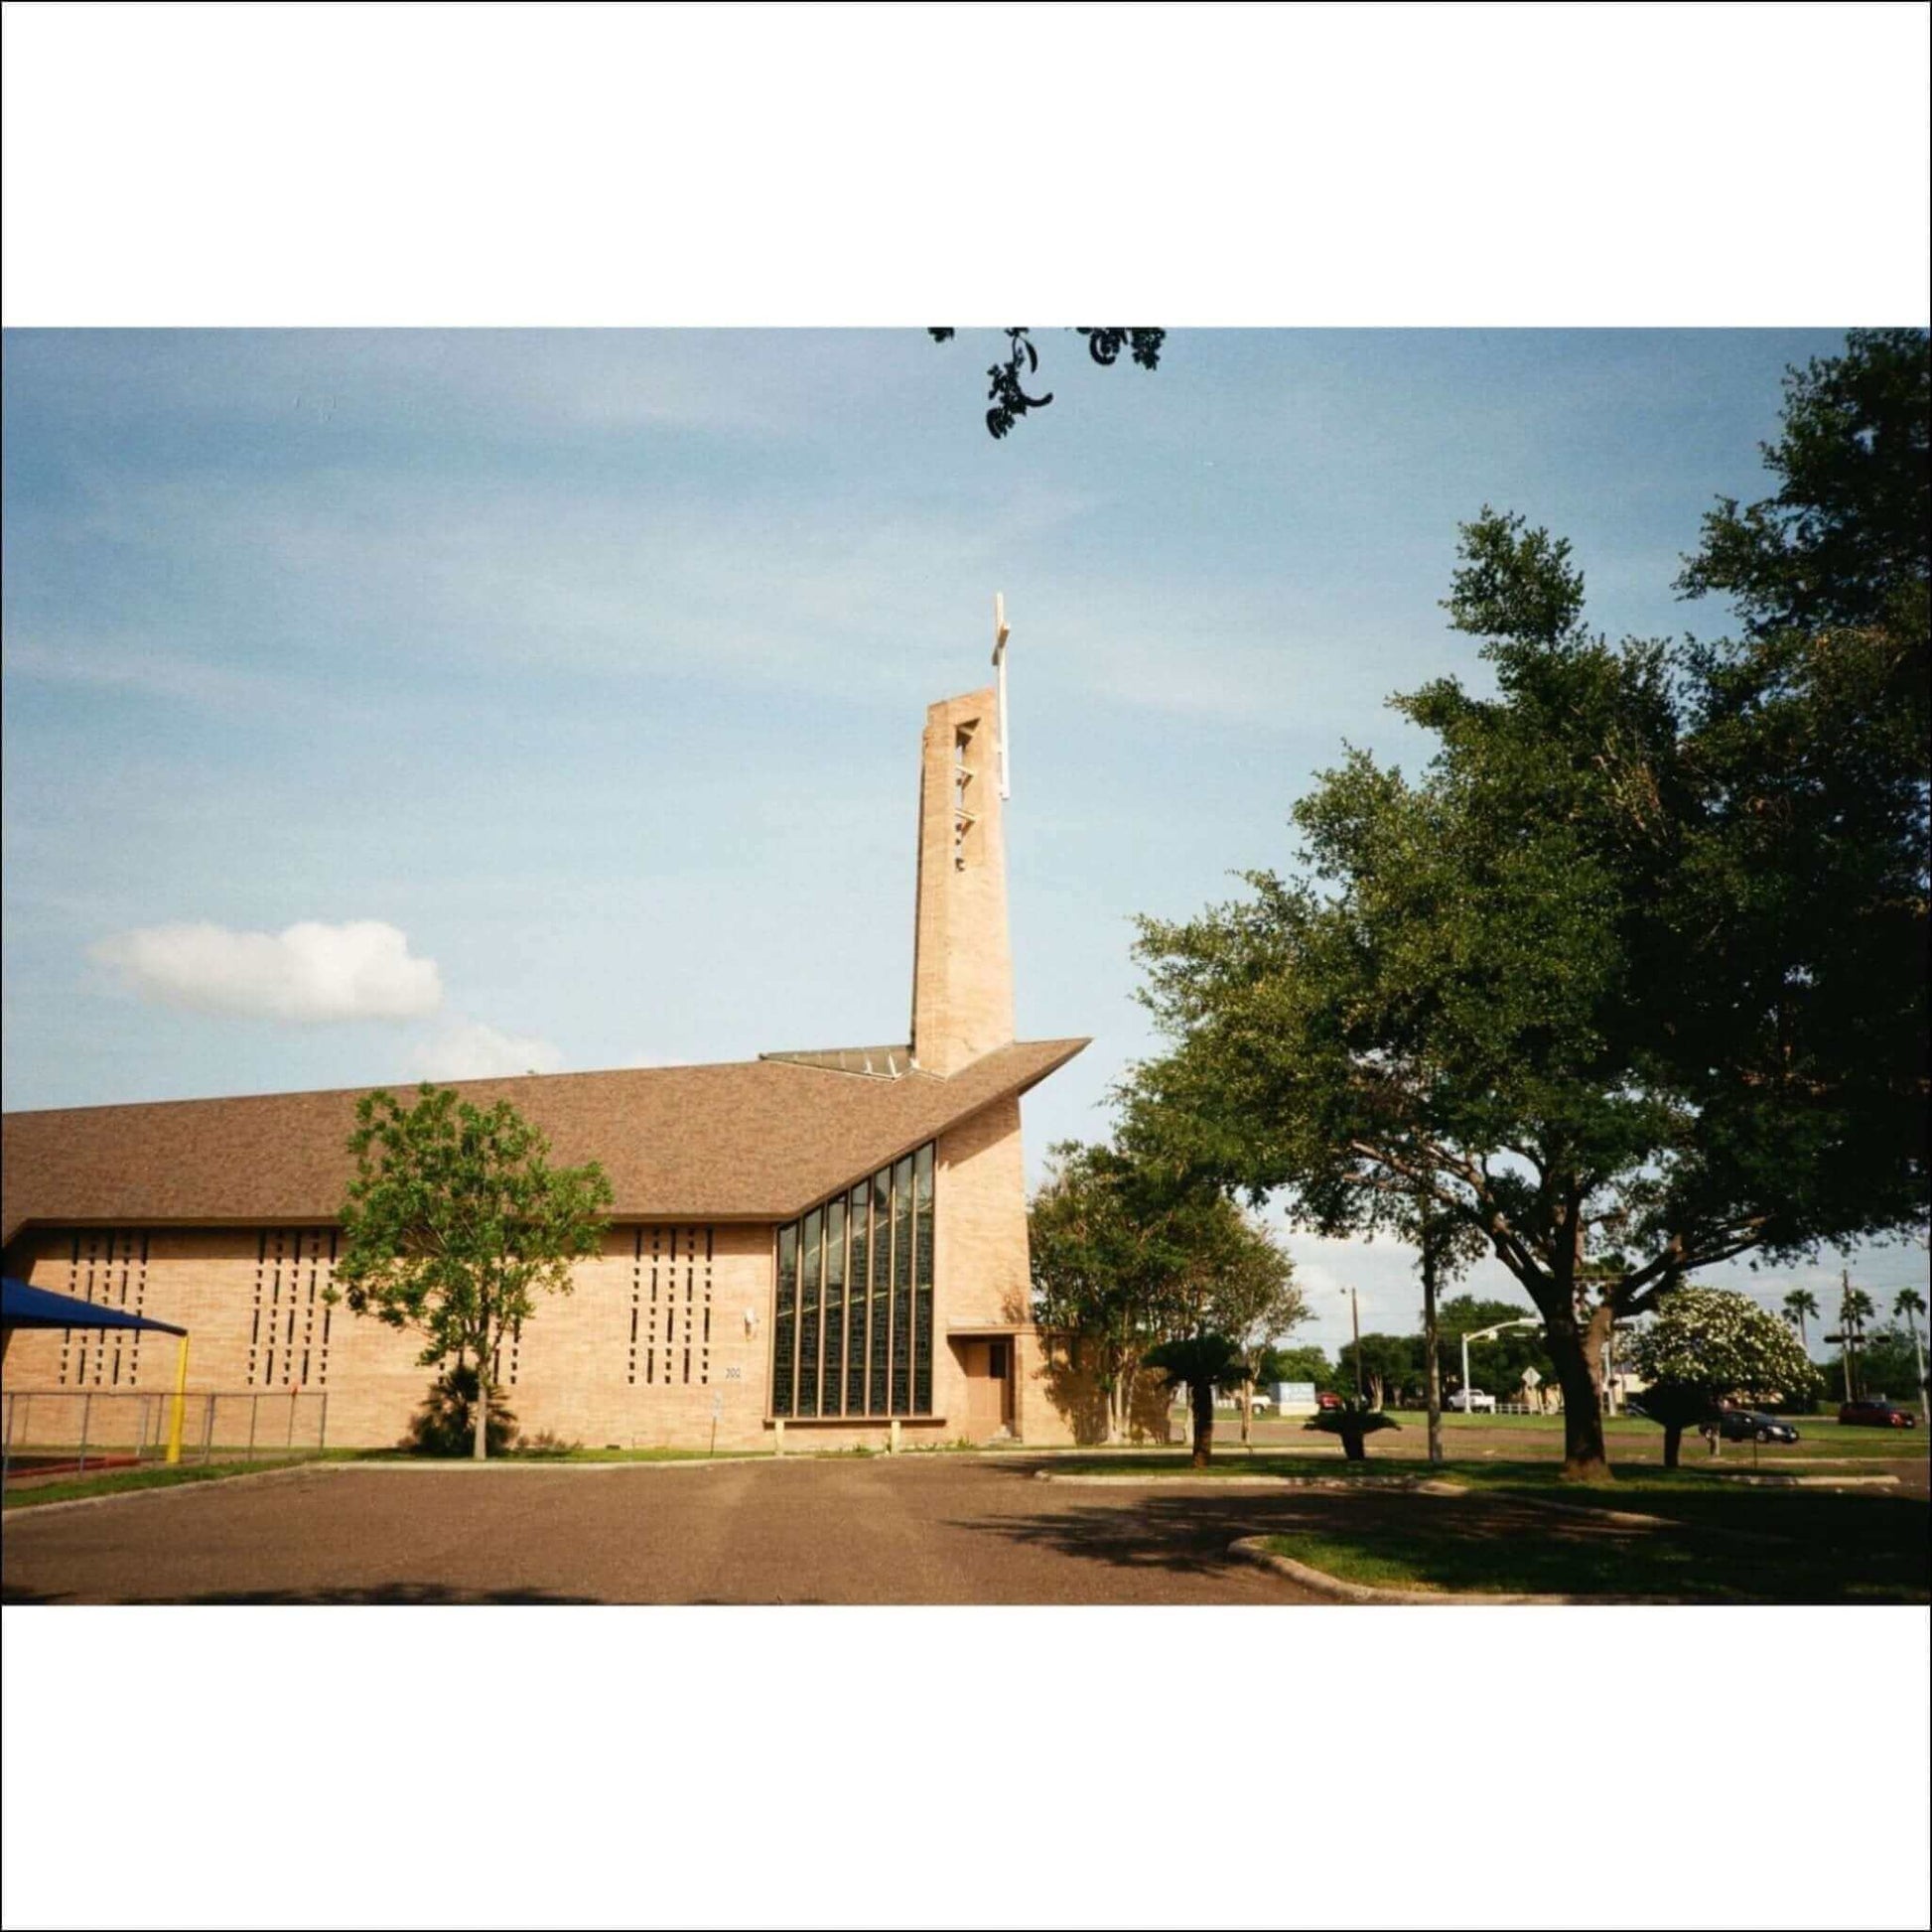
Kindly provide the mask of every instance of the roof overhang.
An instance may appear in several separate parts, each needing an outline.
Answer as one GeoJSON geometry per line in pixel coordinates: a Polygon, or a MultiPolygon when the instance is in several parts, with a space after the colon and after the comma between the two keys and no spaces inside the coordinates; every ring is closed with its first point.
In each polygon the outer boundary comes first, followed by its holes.
{"type": "MultiPolygon", "coordinates": [[[[989,1108],[1019,1097],[1085,1048],[1081,1038],[1010,1043],[944,1078],[917,1072],[891,1080],[772,1060],[456,1083],[460,1096],[483,1105],[506,1099],[551,1139],[554,1164],[601,1161],[614,1183],[616,1222],[780,1224],[989,1108]]],[[[336,1221],[352,1169],[346,1143],[358,1089],[11,1114],[5,1120],[3,1243],[34,1227],[245,1228],[329,1225],[336,1221]]]]}

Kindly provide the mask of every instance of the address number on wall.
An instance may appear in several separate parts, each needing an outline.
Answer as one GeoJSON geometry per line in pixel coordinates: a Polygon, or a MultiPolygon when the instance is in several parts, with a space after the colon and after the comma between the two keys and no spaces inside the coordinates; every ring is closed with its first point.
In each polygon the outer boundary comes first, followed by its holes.
{"type": "Polygon", "coordinates": [[[725,1380],[734,1381],[742,1380],[742,1368],[734,1366],[728,1366],[725,1371],[725,1380]]]}

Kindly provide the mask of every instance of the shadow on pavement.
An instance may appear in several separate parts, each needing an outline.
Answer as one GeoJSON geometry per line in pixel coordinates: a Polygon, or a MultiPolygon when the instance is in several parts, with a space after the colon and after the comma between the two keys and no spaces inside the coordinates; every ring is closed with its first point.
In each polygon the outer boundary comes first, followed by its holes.
{"type": "MultiPolygon", "coordinates": [[[[465,1590],[440,1585],[398,1582],[376,1586],[223,1591],[191,1595],[123,1596],[111,1600],[126,1605],[337,1605],[596,1604],[606,1599],[566,1594],[538,1588],[507,1588],[492,1590],[465,1590]]],[[[77,1599],[8,1587],[2,1593],[6,1603],[73,1601],[77,1599]]]]}
{"type": "Polygon", "coordinates": [[[1194,1488],[1183,1494],[1123,1491],[1118,1501],[1080,1503],[1029,1513],[954,1519],[953,1527],[997,1535],[1024,1545],[1042,1547],[1065,1556],[1119,1568],[1151,1568],[1205,1576],[1239,1566],[1227,1549],[1236,1538],[1372,1523],[1393,1526],[1421,1521],[1438,1530],[1448,1524],[1472,1543],[1532,1534],[1576,1540],[1627,1541],[1631,1532],[1574,1520],[1552,1525],[1551,1519],[1493,1498],[1450,1499],[1403,1495],[1245,1492],[1222,1499],[1194,1488]]]}

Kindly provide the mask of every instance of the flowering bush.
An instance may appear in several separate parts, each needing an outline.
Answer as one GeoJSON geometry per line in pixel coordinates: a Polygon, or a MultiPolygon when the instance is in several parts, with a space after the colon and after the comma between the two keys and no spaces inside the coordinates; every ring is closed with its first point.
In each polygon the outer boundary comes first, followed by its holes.
{"type": "Polygon", "coordinates": [[[1684,1427],[1701,1421],[1726,1399],[1757,1401],[1803,1398],[1816,1386],[1816,1372],[1790,1326],[1738,1293],[1684,1286],[1661,1299],[1655,1319],[1636,1335],[1630,1359],[1649,1386],[1641,1397],[1646,1410],[1666,1428],[1665,1462],[1675,1467],[1684,1427]]]}

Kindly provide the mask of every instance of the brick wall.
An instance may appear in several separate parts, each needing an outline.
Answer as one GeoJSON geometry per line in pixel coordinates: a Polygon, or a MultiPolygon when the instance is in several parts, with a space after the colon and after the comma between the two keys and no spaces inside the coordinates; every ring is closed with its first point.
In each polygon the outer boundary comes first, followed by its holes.
{"type": "MultiPolygon", "coordinates": [[[[708,1448],[732,1449],[770,1449],[775,1438],[766,1421],[773,1292],[771,1227],[721,1223],[707,1230],[614,1226],[599,1257],[578,1266],[572,1294],[542,1298],[520,1337],[504,1345],[495,1375],[526,1437],[546,1431],[590,1448],[708,1448]]],[[[321,1300],[330,1277],[331,1229],[43,1230],[24,1237],[24,1269],[35,1285],[123,1305],[190,1329],[190,1392],[258,1390],[301,1397],[299,1438],[313,1441],[310,1402],[328,1392],[328,1443],[340,1447],[383,1447],[399,1443],[433,1375],[417,1361],[421,1339],[321,1300]]],[[[965,1364],[946,1338],[949,1325],[1025,1323],[1030,1294],[1019,1102],[1010,1099],[941,1135],[936,1148],[934,1420],[901,1419],[904,1446],[954,1441],[966,1434],[965,1364]]],[[[20,1330],[4,1362],[8,1389],[172,1388],[175,1338],[152,1333],[119,1350],[58,1330],[20,1330]]],[[[1054,1409],[1036,1339],[1017,1336],[1016,1431],[1029,1444],[1072,1441],[1070,1420],[1054,1409]]],[[[787,1448],[882,1447],[886,1425],[788,1425],[787,1448]]],[[[35,1441],[67,1440],[78,1417],[52,1400],[34,1403],[28,1419],[35,1441]]],[[[248,1404],[217,1411],[216,1444],[245,1441],[248,1404]]]]}
{"type": "MultiPolygon", "coordinates": [[[[680,1281],[672,1363],[632,1361],[632,1314],[650,1314],[651,1233],[640,1262],[635,1227],[612,1228],[599,1257],[579,1266],[571,1294],[541,1298],[517,1344],[505,1346],[497,1371],[507,1400],[526,1435],[546,1430],[589,1447],[705,1447],[717,1403],[719,1448],[768,1448],[763,1426],[771,1277],[769,1228],[760,1224],[713,1228],[709,1261],[693,1285],[689,1380],[684,1361],[687,1314],[680,1281]],[[710,1342],[704,1340],[703,1282],[709,1276],[710,1342]]],[[[190,1328],[190,1393],[257,1389],[329,1396],[328,1437],[334,1447],[381,1447],[399,1442],[433,1375],[417,1362],[421,1339],[339,1306],[317,1310],[306,1361],[300,1348],[272,1359],[261,1343],[262,1316],[278,1306],[287,1322],[289,1261],[275,1281],[274,1251],[291,1257],[302,1230],[268,1230],[266,1266],[262,1230],[155,1230],[148,1233],[144,1313],[190,1328]]],[[[6,1351],[5,1378],[9,1389],[77,1388],[76,1355],[60,1330],[22,1330],[6,1351]]],[[[48,1230],[29,1236],[28,1280],[69,1293],[74,1234],[48,1230]]],[[[171,1388],[175,1338],[150,1333],[143,1342],[139,1387],[171,1388]]],[[[73,1425],[64,1405],[45,1400],[28,1413],[34,1438],[49,1442],[73,1425]]],[[[221,1414],[218,1442],[246,1429],[246,1404],[232,1404],[221,1414]]],[[[298,1280],[297,1340],[310,1320],[306,1280],[298,1280]]],[[[657,1319],[669,1315],[660,1267],[657,1319]]]]}

